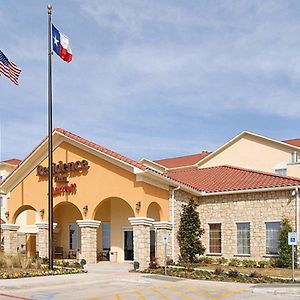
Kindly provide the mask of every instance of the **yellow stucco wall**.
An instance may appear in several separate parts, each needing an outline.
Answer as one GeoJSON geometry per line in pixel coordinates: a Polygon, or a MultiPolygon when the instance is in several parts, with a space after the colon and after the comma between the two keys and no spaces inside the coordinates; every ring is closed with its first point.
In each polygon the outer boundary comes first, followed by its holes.
{"type": "MultiPolygon", "coordinates": [[[[291,162],[291,155],[292,151],[289,147],[251,135],[244,135],[232,144],[206,162],[205,161],[199,164],[201,168],[223,165],[229,165],[236,166],[258,170],[269,172],[275,172],[275,168],[280,168],[280,166],[291,162]]],[[[298,178],[300,175],[300,170],[298,167],[297,174],[298,178]]],[[[295,171],[292,175],[295,176],[295,171]]]]}
{"type": "MultiPolygon", "coordinates": [[[[108,198],[115,197],[123,199],[131,206],[136,216],[146,216],[148,207],[153,202],[158,202],[162,210],[161,220],[168,220],[168,191],[159,188],[143,182],[136,182],[134,174],[83,150],[76,147],[68,143],[64,142],[54,151],[53,160],[56,164],[60,160],[64,162],[71,162],[84,159],[88,161],[90,168],[84,172],[77,171],[68,175],[69,184],[76,183],[77,189],[76,194],[70,195],[54,196],[54,206],[64,201],[69,201],[76,205],[81,212],[84,206],[88,204],[88,212],[85,219],[93,219],[96,208],[100,202],[108,198]],[[139,212],[135,212],[135,206],[137,201],[141,201],[142,205],[139,212]]],[[[37,176],[35,167],[30,174],[11,191],[11,198],[9,202],[9,208],[11,219],[14,223],[16,210],[25,205],[30,206],[37,211],[45,210],[44,220],[47,220],[47,179],[37,176]]],[[[47,167],[47,159],[40,164],[47,167]]],[[[60,185],[54,182],[54,187],[60,185]]]]}
{"type": "MultiPolygon", "coordinates": [[[[118,261],[122,261],[124,256],[123,249],[123,229],[131,226],[127,218],[136,216],[145,217],[153,217],[157,220],[168,221],[168,191],[141,181],[137,182],[135,174],[103,159],[64,141],[54,152],[53,159],[54,163],[61,161],[65,163],[85,160],[89,161],[89,169],[84,171],[77,171],[65,174],[68,178],[68,185],[76,183],[77,189],[76,194],[54,196],[54,222],[58,224],[55,230],[55,245],[63,247],[66,255],[69,248],[69,225],[80,219],[93,219],[111,223],[111,251],[118,252],[118,261]],[[141,201],[141,207],[139,211],[135,210],[137,201],[141,201]],[[83,209],[86,205],[88,209],[85,215],[83,209]]],[[[27,221],[34,225],[34,209],[39,214],[43,208],[44,216],[42,221],[47,221],[48,212],[47,197],[47,177],[36,176],[36,166],[32,166],[33,169],[27,177],[12,190],[8,208],[10,212],[10,223],[14,223],[18,215],[26,209],[27,221]]],[[[101,251],[102,243],[102,224],[98,229],[97,249],[101,251]]],[[[48,163],[46,158],[40,165],[46,167],[48,163]]],[[[78,248],[80,248],[80,229],[78,235],[78,248]]],[[[54,187],[65,184],[54,183],[54,187]]]]}

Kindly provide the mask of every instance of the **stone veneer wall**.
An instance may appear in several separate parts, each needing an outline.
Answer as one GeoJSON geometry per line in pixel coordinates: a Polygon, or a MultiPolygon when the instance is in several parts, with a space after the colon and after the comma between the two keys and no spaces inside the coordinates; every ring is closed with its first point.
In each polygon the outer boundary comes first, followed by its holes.
{"type": "MultiPolygon", "coordinates": [[[[221,223],[221,234],[222,256],[226,258],[231,258],[237,254],[237,239],[236,222],[250,222],[250,258],[260,260],[266,257],[266,243],[265,222],[280,221],[284,217],[288,217],[291,221],[293,228],[295,228],[295,201],[291,195],[291,191],[262,192],[256,193],[233,194],[218,196],[210,196],[198,198],[179,190],[175,192],[175,256],[177,260],[180,253],[177,238],[177,234],[180,222],[180,214],[182,210],[182,204],[187,203],[192,197],[199,202],[198,210],[200,216],[201,226],[206,230],[201,240],[206,248],[206,254],[209,253],[209,223],[221,223]]],[[[171,202],[170,204],[170,217],[171,215],[171,202]]]]}
{"type": "Polygon", "coordinates": [[[150,226],[142,225],[134,225],[133,228],[133,232],[134,254],[134,260],[139,262],[140,264],[140,269],[145,269],[149,266],[150,258],[150,226]]]}

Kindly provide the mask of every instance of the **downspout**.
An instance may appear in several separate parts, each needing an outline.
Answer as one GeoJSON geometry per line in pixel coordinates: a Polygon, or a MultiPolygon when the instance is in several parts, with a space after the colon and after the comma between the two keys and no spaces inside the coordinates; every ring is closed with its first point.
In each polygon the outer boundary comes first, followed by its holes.
{"type": "Polygon", "coordinates": [[[172,231],[172,259],[174,263],[175,261],[175,191],[176,191],[180,189],[180,186],[175,187],[177,188],[172,189],[171,201],[172,209],[171,215],[172,231]]]}

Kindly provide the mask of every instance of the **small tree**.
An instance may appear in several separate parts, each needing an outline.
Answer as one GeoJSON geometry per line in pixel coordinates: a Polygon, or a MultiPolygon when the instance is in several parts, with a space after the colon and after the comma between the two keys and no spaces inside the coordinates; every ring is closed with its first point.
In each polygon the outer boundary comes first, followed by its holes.
{"type": "Polygon", "coordinates": [[[179,230],[177,236],[179,243],[181,257],[182,261],[189,262],[194,262],[196,253],[197,254],[201,255],[205,252],[205,248],[202,244],[200,239],[204,232],[204,229],[201,228],[201,223],[199,217],[199,213],[196,211],[197,205],[194,200],[191,199],[188,203],[182,206],[183,210],[181,214],[180,225],[179,230]]]}
{"type": "MultiPolygon", "coordinates": [[[[290,222],[288,218],[283,218],[280,225],[279,247],[279,255],[277,259],[276,260],[276,266],[282,268],[291,268],[292,266],[292,246],[288,245],[288,233],[293,231],[290,222]]],[[[295,257],[294,264],[296,268],[297,266],[297,251],[295,251],[295,257]]]]}

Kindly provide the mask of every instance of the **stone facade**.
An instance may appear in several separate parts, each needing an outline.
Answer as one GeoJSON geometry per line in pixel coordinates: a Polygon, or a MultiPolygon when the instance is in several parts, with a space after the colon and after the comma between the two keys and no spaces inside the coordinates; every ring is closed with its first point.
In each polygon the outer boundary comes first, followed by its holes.
{"type": "Polygon", "coordinates": [[[14,224],[2,224],[1,226],[3,231],[4,245],[4,252],[9,255],[13,255],[17,254],[18,240],[17,230],[19,229],[19,226],[14,224]]]}
{"type": "Polygon", "coordinates": [[[165,261],[164,262],[165,254],[165,238],[167,238],[167,251],[166,256],[167,254],[167,259],[171,259],[172,257],[172,246],[171,241],[172,237],[171,232],[172,234],[172,224],[169,222],[154,222],[153,225],[156,231],[156,256],[158,260],[159,265],[164,265],[165,261]]]}
{"type": "Polygon", "coordinates": [[[138,262],[139,263],[139,267],[140,269],[144,269],[148,268],[150,261],[150,228],[152,225],[154,221],[154,219],[143,217],[131,217],[133,218],[128,218],[128,219],[131,224],[133,228],[133,233],[134,255],[134,260],[138,262]]]}
{"type": "MultiPolygon", "coordinates": [[[[37,239],[36,246],[36,250],[38,251],[39,255],[39,257],[49,257],[48,240],[48,232],[49,234],[48,226],[48,222],[37,222],[36,225],[38,229],[37,239]]],[[[57,225],[57,223],[53,223],[53,228],[54,230],[57,225]]]]}
{"type": "MultiPolygon", "coordinates": [[[[202,241],[206,249],[206,254],[209,254],[209,223],[221,223],[221,255],[226,258],[231,258],[237,256],[237,222],[250,222],[250,254],[248,258],[260,260],[266,257],[266,226],[265,222],[281,221],[283,217],[289,217],[293,228],[295,228],[295,201],[290,191],[275,191],[273,192],[264,192],[242,193],[194,198],[199,204],[198,208],[201,224],[205,231],[202,237],[202,241]]],[[[187,203],[192,196],[179,190],[175,194],[175,236],[177,236],[180,222],[180,214],[182,210],[182,204],[187,203]]],[[[178,243],[176,238],[175,250],[177,260],[180,252],[178,243]]]]}
{"type": "Polygon", "coordinates": [[[81,259],[85,259],[87,263],[96,263],[97,261],[97,229],[100,225],[102,221],[90,220],[78,220],[76,221],[81,231],[81,250],[79,254],[79,258],[81,259]]]}

